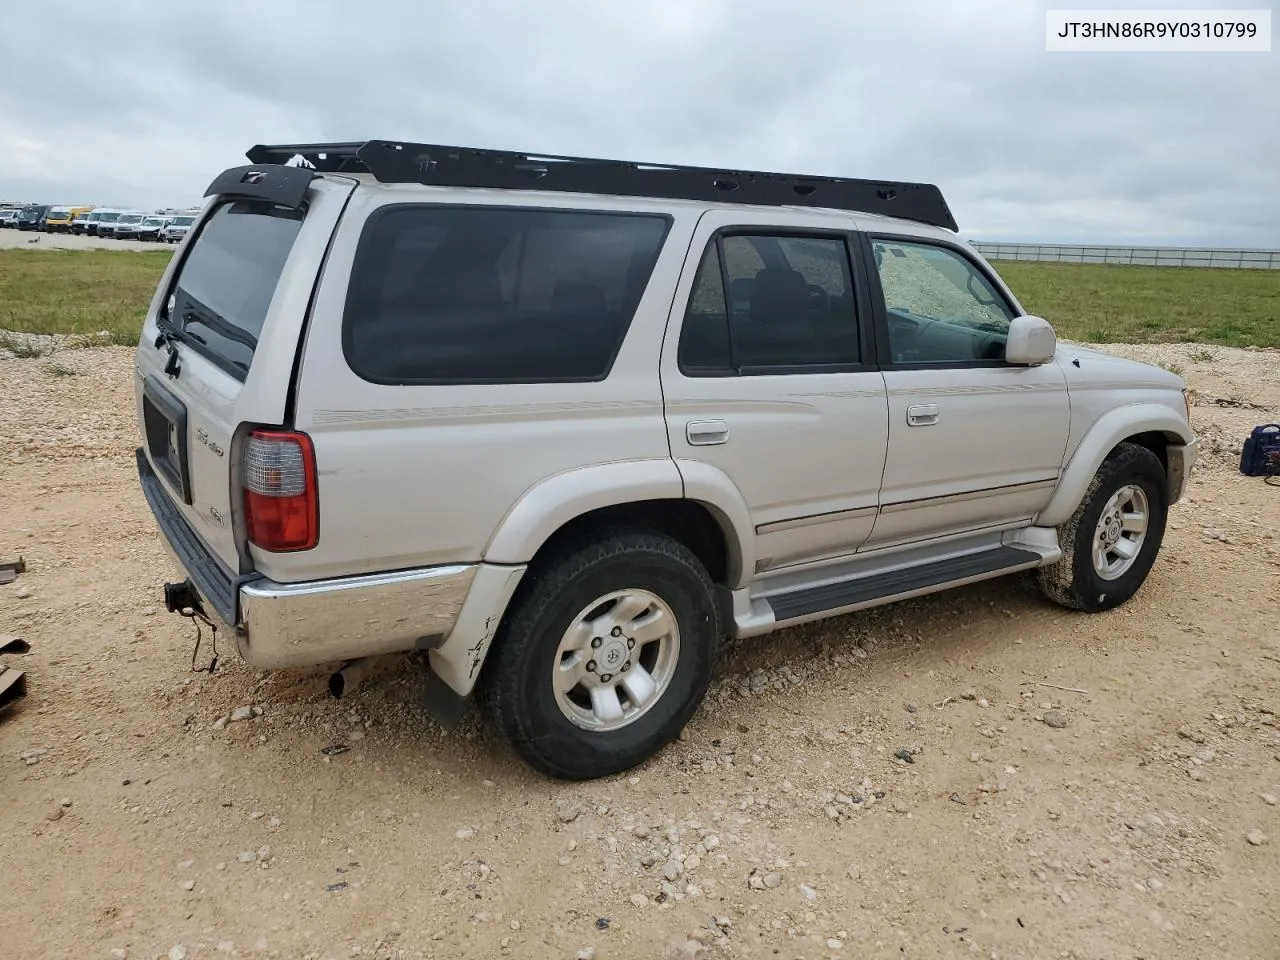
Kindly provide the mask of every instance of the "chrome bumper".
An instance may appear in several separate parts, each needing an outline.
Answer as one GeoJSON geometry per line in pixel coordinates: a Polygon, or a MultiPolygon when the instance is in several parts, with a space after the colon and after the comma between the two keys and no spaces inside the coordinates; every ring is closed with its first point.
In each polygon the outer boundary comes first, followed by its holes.
{"type": "MultiPolygon", "coordinates": [[[[447,660],[470,661],[470,643],[459,649],[465,638],[452,636],[478,571],[491,565],[459,564],[287,584],[277,583],[258,574],[235,574],[216,557],[180,513],[141,448],[135,452],[141,488],[156,521],[165,550],[195,592],[206,615],[216,618],[234,634],[240,656],[255,667],[268,668],[312,666],[333,661],[417,649],[438,650],[449,637],[447,660]]],[[[492,610],[485,610],[479,621],[488,628],[497,621],[492,610]]]]}
{"type": "Polygon", "coordinates": [[[285,585],[261,578],[242,585],[239,591],[240,621],[237,632],[237,645],[242,659],[259,668],[297,667],[372,655],[438,647],[452,630],[476,574],[476,565],[455,565],[285,585]]]}

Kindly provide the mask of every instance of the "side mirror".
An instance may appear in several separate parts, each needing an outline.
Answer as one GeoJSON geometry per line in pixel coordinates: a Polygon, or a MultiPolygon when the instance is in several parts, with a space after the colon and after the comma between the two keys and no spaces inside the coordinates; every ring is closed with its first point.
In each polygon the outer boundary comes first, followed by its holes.
{"type": "Polygon", "coordinates": [[[1057,340],[1054,330],[1046,320],[1037,316],[1027,315],[1014,318],[1010,323],[1005,352],[1005,361],[1010,364],[1032,366],[1041,365],[1050,361],[1055,356],[1057,340]]]}

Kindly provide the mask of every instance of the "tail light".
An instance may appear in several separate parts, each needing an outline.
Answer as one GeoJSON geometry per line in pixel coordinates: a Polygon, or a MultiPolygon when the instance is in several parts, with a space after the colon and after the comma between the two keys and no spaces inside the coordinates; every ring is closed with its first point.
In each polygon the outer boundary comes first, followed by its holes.
{"type": "Polygon", "coordinates": [[[263,550],[275,552],[303,551],[315,547],[318,541],[318,500],[314,450],[310,437],[294,432],[255,430],[248,436],[243,463],[245,524],[249,541],[263,550]]]}

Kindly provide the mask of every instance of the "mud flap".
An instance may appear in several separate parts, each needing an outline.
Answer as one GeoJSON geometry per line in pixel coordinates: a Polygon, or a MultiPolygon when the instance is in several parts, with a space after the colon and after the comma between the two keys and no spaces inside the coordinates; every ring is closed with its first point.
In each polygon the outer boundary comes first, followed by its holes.
{"type": "Polygon", "coordinates": [[[26,684],[24,672],[0,664],[0,716],[26,697],[26,684]]]}
{"type": "Polygon", "coordinates": [[[447,731],[454,729],[465,714],[473,696],[461,696],[427,665],[428,675],[423,694],[423,704],[428,715],[447,731]]]}

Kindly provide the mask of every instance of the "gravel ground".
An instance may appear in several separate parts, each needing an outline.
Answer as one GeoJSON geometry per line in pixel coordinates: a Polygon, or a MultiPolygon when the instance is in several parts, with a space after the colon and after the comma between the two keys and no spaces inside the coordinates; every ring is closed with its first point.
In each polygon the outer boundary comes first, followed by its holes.
{"type": "Polygon", "coordinates": [[[0,248],[61,249],[77,250],[86,249],[117,249],[148,250],[165,249],[166,245],[152,242],[112,239],[70,234],[51,234],[6,228],[0,230],[0,248]]]}
{"type": "Polygon", "coordinates": [[[1194,420],[1208,447],[1147,586],[1128,606],[1101,616],[1074,615],[1039,600],[1024,577],[1010,578],[730,645],[709,699],[680,742],[631,775],[572,787],[531,775],[474,717],[446,736],[419,710],[420,669],[393,657],[351,699],[329,700],[323,670],[262,674],[237,661],[224,637],[217,673],[192,673],[193,625],[158,612],[158,585],[171,575],[131,469],[135,432],[127,348],[65,350],[52,359],[0,359],[0,560],[22,553],[30,569],[0,593],[0,632],[26,637],[31,697],[0,723],[0,942],[4,958],[399,958],[404,957],[638,958],[711,957],[1258,958],[1280,956],[1280,648],[1275,603],[1280,594],[1280,490],[1235,473],[1235,452],[1250,425],[1280,418],[1280,354],[1183,346],[1107,348],[1181,367],[1199,394],[1194,420]]]}

